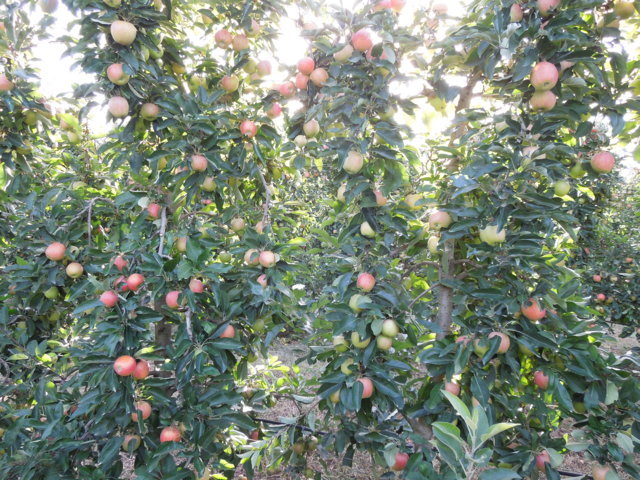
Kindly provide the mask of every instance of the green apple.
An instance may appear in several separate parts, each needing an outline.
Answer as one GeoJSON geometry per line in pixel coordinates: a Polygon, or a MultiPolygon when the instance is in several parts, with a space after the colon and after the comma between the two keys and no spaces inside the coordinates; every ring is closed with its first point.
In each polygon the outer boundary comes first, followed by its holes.
{"type": "Polygon", "coordinates": [[[386,351],[390,349],[392,347],[393,341],[391,338],[381,335],[377,337],[376,338],[376,344],[378,349],[381,350],[386,351]]]}
{"type": "Polygon", "coordinates": [[[350,358],[348,359],[347,359],[341,364],[340,368],[342,372],[346,375],[349,375],[353,373],[353,372],[350,367],[352,364],[353,366],[354,360],[350,358]]]}
{"type": "Polygon", "coordinates": [[[382,335],[389,338],[395,338],[399,332],[399,328],[397,324],[394,320],[388,319],[383,322],[382,327],[382,335]]]}
{"type": "Polygon", "coordinates": [[[343,335],[338,335],[333,337],[332,342],[334,346],[336,351],[341,352],[346,352],[349,348],[347,340],[345,339],[343,335]]]}
{"type": "Polygon", "coordinates": [[[358,332],[352,332],[351,337],[351,343],[357,348],[366,348],[369,344],[371,340],[370,338],[367,338],[363,340],[360,339],[360,336],[358,332]]]}
{"type": "Polygon", "coordinates": [[[47,299],[53,299],[57,298],[59,294],[59,289],[55,286],[53,286],[44,292],[44,294],[47,299]]]}

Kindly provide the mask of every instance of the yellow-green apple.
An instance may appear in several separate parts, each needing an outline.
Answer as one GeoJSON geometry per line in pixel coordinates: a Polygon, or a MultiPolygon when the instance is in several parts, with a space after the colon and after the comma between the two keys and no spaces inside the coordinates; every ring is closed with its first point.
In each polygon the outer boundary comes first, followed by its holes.
{"type": "Polygon", "coordinates": [[[376,337],[376,345],[379,350],[385,351],[390,350],[393,344],[393,339],[383,335],[380,335],[376,337]]]}
{"type": "Polygon", "coordinates": [[[363,310],[362,306],[372,302],[371,301],[370,298],[365,295],[355,294],[350,297],[349,306],[353,312],[357,313],[363,310]]]}
{"type": "Polygon", "coordinates": [[[203,190],[207,192],[211,192],[215,190],[216,189],[216,185],[215,181],[213,177],[207,176],[203,181],[200,187],[203,190]]]}
{"type": "Polygon", "coordinates": [[[364,159],[362,155],[358,152],[353,150],[348,152],[346,159],[344,160],[343,169],[349,173],[352,174],[358,173],[362,168],[364,164],[364,159]]]}
{"type": "Polygon", "coordinates": [[[312,119],[303,124],[303,129],[304,133],[307,138],[314,138],[319,133],[320,129],[320,127],[319,123],[316,119],[312,119]]]}
{"type": "Polygon", "coordinates": [[[51,13],[55,11],[57,9],[58,5],[58,0],[39,0],[38,3],[43,12],[47,13],[51,13]]]}
{"type": "Polygon", "coordinates": [[[371,338],[366,338],[362,340],[361,341],[360,336],[358,332],[352,332],[351,337],[351,343],[357,348],[366,348],[369,344],[371,340],[371,338]]]}
{"type": "Polygon", "coordinates": [[[232,40],[232,48],[237,52],[247,49],[249,46],[249,41],[246,35],[242,34],[237,34],[239,35],[234,36],[232,40]]]}
{"type": "Polygon", "coordinates": [[[585,175],[586,171],[583,169],[582,164],[578,162],[574,165],[571,168],[569,172],[571,177],[575,179],[577,179],[585,175]]]}
{"type": "Polygon", "coordinates": [[[332,337],[332,343],[334,346],[336,351],[341,352],[346,352],[348,349],[348,343],[346,339],[345,339],[343,335],[337,335],[332,337]]]}
{"type": "Polygon", "coordinates": [[[420,207],[421,206],[417,204],[422,200],[422,195],[418,194],[410,194],[405,197],[405,202],[408,207],[412,210],[416,210],[420,208],[420,207]]]}
{"type": "Polygon", "coordinates": [[[490,245],[495,245],[504,242],[506,238],[506,231],[504,228],[498,231],[498,225],[488,225],[484,229],[479,230],[479,236],[480,240],[490,245]]]}
{"type": "Polygon", "coordinates": [[[367,221],[366,221],[361,224],[360,228],[360,232],[362,236],[369,238],[371,238],[375,237],[375,231],[370,225],[367,221]]]}
{"type": "Polygon", "coordinates": [[[45,250],[45,256],[49,259],[53,261],[59,261],[63,259],[65,255],[66,249],[65,245],[59,242],[52,242],[45,250]]]}
{"type": "Polygon", "coordinates": [[[245,229],[245,222],[242,218],[238,217],[234,217],[230,222],[230,229],[236,233],[241,231],[245,229]]]}
{"type": "Polygon", "coordinates": [[[338,403],[340,400],[340,390],[336,390],[338,391],[332,393],[329,397],[329,398],[333,404],[338,403]]]}
{"type": "Polygon", "coordinates": [[[57,287],[56,286],[52,286],[44,292],[44,294],[45,298],[50,299],[54,299],[58,297],[59,295],[59,291],[57,287]]]}
{"type": "Polygon", "coordinates": [[[76,262],[72,262],[67,265],[66,270],[66,274],[71,278],[78,278],[82,275],[84,270],[82,265],[80,263],[76,262]]]}
{"type": "Polygon", "coordinates": [[[343,374],[348,375],[349,375],[354,372],[350,368],[352,364],[353,366],[354,360],[351,358],[347,358],[349,359],[344,360],[341,365],[340,368],[343,374]]]}
{"type": "Polygon", "coordinates": [[[115,42],[122,45],[127,46],[131,45],[135,40],[137,33],[137,28],[131,23],[126,21],[118,20],[112,23],[110,27],[111,36],[115,42]]]}
{"type": "Polygon", "coordinates": [[[136,450],[140,447],[141,441],[141,437],[138,435],[131,435],[129,434],[124,436],[122,445],[122,449],[127,452],[132,452],[136,450]]]}
{"type": "Polygon", "coordinates": [[[187,251],[187,246],[188,238],[184,236],[180,236],[182,237],[177,237],[175,241],[175,246],[178,251],[183,253],[187,251]]]}
{"type": "Polygon", "coordinates": [[[117,358],[114,362],[113,367],[116,374],[120,376],[128,376],[132,374],[136,366],[136,361],[132,356],[124,355],[117,358]]]}
{"type": "Polygon", "coordinates": [[[388,319],[383,322],[381,330],[382,335],[390,338],[394,338],[398,335],[399,331],[399,327],[395,321],[390,319],[388,319]]]}
{"type": "Polygon", "coordinates": [[[346,201],[345,194],[347,185],[343,183],[344,184],[341,184],[337,191],[337,193],[336,195],[338,200],[341,202],[345,203],[346,201]]]}
{"type": "Polygon", "coordinates": [[[616,0],[613,6],[613,10],[617,16],[623,19],[627,19],[634,15],[635,11],[634,3],[627,1],[616,0]]]}
{"type": "Polygon", "coordinates": [[[439,249],[438,247],[440,238],[436,236],[430,236],[427,242],[428,249],[430,253],[435,255],[439,253],[439,249]]]}
{"type": "Polygon", "coordinates": [[[561,197],[566,195],[570,192],[571,188],[571,184],[568,181],[564,180],[560,180],[558,181],[557,181],[553,184],[554,188],[554,192],[557,196],[561,196],[561,197]]]}
{"type": "Polygon", "coordinates": [[[334,59],[338,62],[341,63],[345,63],[352,55],[354,51],[354,48],[349,44],[347,44],[341,49],[337,52],[333,54],[334,59]]]}

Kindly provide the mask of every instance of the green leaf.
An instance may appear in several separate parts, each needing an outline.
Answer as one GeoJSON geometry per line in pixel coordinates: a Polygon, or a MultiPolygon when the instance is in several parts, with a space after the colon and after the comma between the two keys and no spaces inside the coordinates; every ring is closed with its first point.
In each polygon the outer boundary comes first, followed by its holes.
{"type": "Polygon", "coordinates": [[[475,430],[477,426],[472,420],[471,413],[466,405],[456,396],[449,392],[445,391],[444,390],[443,394],[448,400],[452,405],[458,414],[458,415],[462,417],[465,422],[470,430],[475,430]]]}
{"type": "Polygon", "coordinates": [[[460,435],[460,431],[457,427],[450,423],[444,422],[436,422],[432,424],[434,434],[436,438],[449,448],[458,460],[464,457],[464,443],[460,435]]]}
{"type": "Polygon", "coordinates": [[[513,480],[522,478],[521,476],[512,470],[505,469],[501,468],[497,468],[489,470],[483,471],[479,476],[479,480],[513,480]]]}
{"type": "Polygon", "coordinates": [[[483,434],[480,439],[483,443],[502,432],[515,427],[520,424],[506,423],[498,423],[490,426],[487,433],[483,434]]]}

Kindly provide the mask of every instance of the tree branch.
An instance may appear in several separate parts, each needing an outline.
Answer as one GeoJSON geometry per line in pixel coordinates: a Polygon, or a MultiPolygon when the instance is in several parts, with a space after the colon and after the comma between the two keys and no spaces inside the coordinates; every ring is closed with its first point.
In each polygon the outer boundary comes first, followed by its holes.
{"type": "Polygon", "coordinates": [[[192,320],[192,313],[191,309],[187,306],[185,313],[185,325],[187,333],[188,336],[191,341],[193,341],[192,320]]]}
{"type": "Polygon", "coordinates": [[[166,210],[166,206],[162,208],[161,215],[161,222],[159,234],[160,236],[160,240],[158,249],[158,253],[160,257],[166,258],[167,256],[163,254],[165,236],[166,234],[167,219],[166,210]]]}
{"type": "Polygon", "coordinates": [[[416,302],[425,296],[435,288],[441,285],[438,282],[431,287],[421,293],[411,301],[406,310],[410,310],[416,302]]]}
{"type": "Polygon", "coordinates": [[[433,437],[433,433],[431,427],[425,424],[418,419],[411,418],[405,415],[405,418],[411,427],[414,433],[417,433],[428,441],[433,437]]]}
{"type": "Polygon", "coordinates": [[[271,200],[271,192],[264,176],[260,168],[258,166],[256,169],[265,191],[265,201],[263,207],[263,216],[262,221],[266,226],[269,222],[269,211],[271,200]]]}

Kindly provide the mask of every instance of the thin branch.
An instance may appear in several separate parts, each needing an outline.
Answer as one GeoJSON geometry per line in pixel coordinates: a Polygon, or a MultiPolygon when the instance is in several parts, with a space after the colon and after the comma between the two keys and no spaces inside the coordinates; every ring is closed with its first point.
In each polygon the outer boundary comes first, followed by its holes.
{"type": "Polygon", "coordinates": [[[271,202],[271,192],[264,176],[260,168],[258,166],[256,169],[264,188],[265,192],[265,201],[263,207],[263,216],[262,221],[265,225],[269,224],[269,210],[271,202]]]}
{"type": "Polygon", "coordinates": [[[159,247],[158,248],[158,252],[159,256],[164,257],[164,252],[163,254],[165,236],[166,232],[167,220],[166,210],[166,206],[162,208],[161,215],[161,224],[159,233],[160,237],[159,247]]]}
{"type": "Polygon", "coordinates": [[[77,215],[76,215],[67,223],[60,226],[55,230],[54,234],[61,230],[66,229],[74,223],[79,219],[83,217],[86,212],[89,212],[89,217],[91,217],[91,210],[95,202],[100,201],[104,201],[113,204],[115,203],[112,200],[104,197],[96,197],[91,199],[83,209],[79,211],[77,215]]]}
{"type": "Polygon", "coordinates": [[[92,238],[92,210],[93,204],[95,199],[92,199],[89,203],[88,207],[87,222],[87,233],[88,237],[87,244],[89,250],[91,248],[92,238]]]}
{"type": "Polygon", "coordinates": [[[440,264],[439,262],[431,261],[423,261],[425,262],[420,262],[410,267],[405,270],[405,276],[409,273],[410,273],[424,266],[432,266],[438,268],[440,268],[440,264]]]}
{"type": "Polygon", "coordinates": [[[410,303],[407,308],[407,310],[410,310],[416,302],[425,296],[435,288],[439,286],[441,284],[437,283],[436,283],[413,299],[410,303]]]}
{"type": "Polygon", "coordinates": [[[191,341],[193,341],[192,320],[192,313],[191,309],[187,306],[185,313],[185,325],[187,333],[188,336],[191,341]]]}

